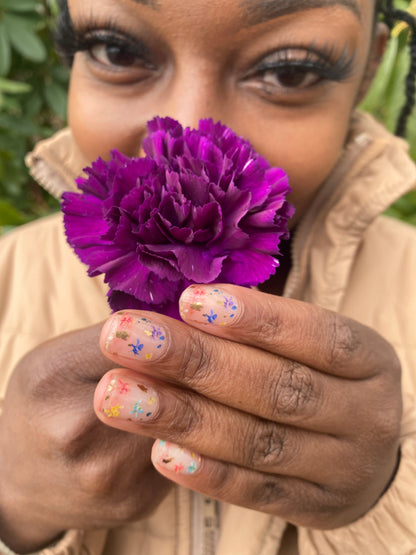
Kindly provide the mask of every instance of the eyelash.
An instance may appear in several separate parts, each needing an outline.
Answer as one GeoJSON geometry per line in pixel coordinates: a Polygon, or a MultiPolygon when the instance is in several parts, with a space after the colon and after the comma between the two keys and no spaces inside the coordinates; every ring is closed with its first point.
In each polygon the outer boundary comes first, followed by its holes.
{"type": "Polygon", "coordinates": [[[92,21],[85,25],[75,28],[70,21],[62,21],[58,27],[54,39],[58,50],[65,59],[72,63],[74,55],[78,52],[85,52],[90,50],[95,46],[99,45],[108,46],[115,46],[124,49],[125,53],[136,57],[145,64],[150,58],[148,50],[135,36],[124,30],[120,30],[116,24],[110,21],[99,24],[92,21]]]}
{"type": "MultiPolygon", "coordinates": [[[[283,71],[315,74],[318,78],[317,84],[322,81],[342,82],[352,75],[355,53],[349,54],[345,48],[340,54],[336,55],[332,46],[326,44],[319,48],[314,43],[303,45],[296,44],[286,45],[263,56],[249,73],[249,78],[275,72],[276,76],[283,71]]],[[[142,66],[153,68],[149,51],[146,47],[134,34],[122,29],[114,21],[100,22],[91,21],[75,29],[71,20],[60,21],[55,37],[55,42],[62,55],[71,63],[76,52],[81,51],[88,52],[95,46],[115,46],[123,49],[124,53],[136,57],[142,66]]]]}
{"type": "Polygon", "coordinates": [[[262,61],[268,58],[275,58],[268,62],[264,61],[259,62],[254,71],[255,74],[263,74],[272,71],[291,71],[296,70],[306,73],[314,73],[324,80],[339,82],[343,81],[350,77],[352,73],[355,54],[350,55],[345,48],[341,54],[335,57],[333,48],[327,45],[320,49],[312,45],[301,46],[295,45],[281,48],[268,55],[262,57],[262,61]],[[300,52],[300,58],[291,57],[290,52],[300,52]]]}

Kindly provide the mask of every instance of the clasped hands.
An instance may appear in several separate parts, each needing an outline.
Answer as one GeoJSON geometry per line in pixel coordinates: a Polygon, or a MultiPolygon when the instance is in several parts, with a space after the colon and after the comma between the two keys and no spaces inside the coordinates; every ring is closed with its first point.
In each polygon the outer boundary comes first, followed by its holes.
{"type": "Polygon", "coordinates": [[[142,517],[155,509],[174,482],[220,500],[279,516],[296,525],[327,529],[345,525],[361,517],[377,502],[393,477],[397,463],[401,407],[400,365],[391,345],[373,330],[341,315],[301,302],[231,285],[195,285],[186,290],[179,301],[183,323],[152,312],[126,311],[113,314],[105,324],[68,333],[45,343],[28,353],[16,367],[9,385],[0,422],[0,463],[3,471],[0,492],[0,538],[17,552],[35,551],[70,529],[111,528],[142,517]]]}
{"type": "Polygon", "coordinates": [[[128,432],[158,438],[152,449],[152,463],[162,475],[180,484],[226,502],[277,515],[295,524],[312,527],[327,528],[342,526],[360,517],[376,502],[391,478],[396,464],[401,407],[400,392],[400,366],[390,345],[372,330],[344,317],[308,304],[231,286],[190,286],[181,298],[180,309],[183,323],[150,313],[127,311],[114,314],[106,324],[101,335],[101,347],[104,354],[120,367],[110,371],[101,380],[95,394],[95,412],[105,424],[128,432]]]}

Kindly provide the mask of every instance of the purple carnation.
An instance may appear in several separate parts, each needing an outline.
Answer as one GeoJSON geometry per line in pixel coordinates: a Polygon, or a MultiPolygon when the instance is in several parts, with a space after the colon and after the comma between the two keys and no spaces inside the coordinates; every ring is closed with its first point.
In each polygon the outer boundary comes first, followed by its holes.
{"type": "Polygon", "coordinates": [[[145,158],[129,158],[113,150],[109,162],[99,158],[85,171],[86,177],[77,178],[77,184],[82,193],[65,192],[62,206],[68,242],[87,266],[90,277],[105,273],[105,282],[109,284],[109,304],[113,310],[133,308],[157,311],[179,318],[178,300],[182,291],[192,283],[228,282],[245,286],[254,286],[268,279],[278,267],[279,241],[288,237],[287,222],[294,212],[293,208],[285,199],[290,190],[287,177],[282,169],[272,168],[264,158],[257,154],[248,142],[238,137],[228,127],[210,120],[201,120],[198,129],[184,128],[171,118],[156,118],[148,123],[148,136],[143,143],[145,158]]]}

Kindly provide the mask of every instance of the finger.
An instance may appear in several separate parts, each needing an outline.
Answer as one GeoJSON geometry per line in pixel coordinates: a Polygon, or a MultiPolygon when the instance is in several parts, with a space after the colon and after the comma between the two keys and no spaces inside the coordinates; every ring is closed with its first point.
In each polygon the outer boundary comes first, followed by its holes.
{"type": "Polygon", "coordinates": [[[393,351],[389,344],[371,329],[353,320],[341,315],[304,302],[280,297],[232,285],[193,285],[184,291],[180,300],[180,312],[184,321],[209,333],[263,349],[330,374],[351,379],[362,379],[374,376],[380,371],[380,363],[384,356],[393,356],[393,351]]]}
{"type": "Polygon", "coordinates": [[[190,391],[173,387],[138,375],[134,372],[116,368],[104,377],[97,388],[95,396],[96,415],[106,424],[131,433],[162,438],[203,454],[209,457],[267,473],[290,475],[333,487],[342,482],[351,471],[351,463],[346,464],[351,448],[348,442],[327,435],[311,432],[261,419],[214,402],[190,391]],[[328,474],[329,461],[333,468],[328,474]]]}
{"type": "Polygon", "coordinates": [[[356,499],[352,505],[343,489],[331,490],[301,479],[284,476],[266,474],[202,456],[173,443],[158,439],[152,449],[152,461],[156,469],[165,477],[185,487],[227,503],[252,509],[277,516],[298,526],[317,528],[333,528],[345,525],[359,517],[368,507],[366,503],[367,491],[363,499],[356,499]]]}
{"type": "MultiPolygon", "coordinates": [[[[101,341],[103,352],[117,364],[196,391],[210,399],[269,420],[301,426],[308,429],[331,433],[345,433],[345,428],[352,429],[353,425],[365,420],[362,412],[371,406],[366,386],[351,380],[344,380],[341,388],[338,378],[315,371],[303,365],[258,349],[206,334],[185,324],[157,314],[137,311],[115,313],[104,326],[101,341]]],[[[377,402],[381,404],[385,400],[380,394],[377,402]]]]}

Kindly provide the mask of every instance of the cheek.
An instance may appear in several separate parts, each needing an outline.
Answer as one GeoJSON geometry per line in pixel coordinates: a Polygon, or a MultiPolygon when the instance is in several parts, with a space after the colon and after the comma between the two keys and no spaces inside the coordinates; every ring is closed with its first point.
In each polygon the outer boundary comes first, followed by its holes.
{"type": "Polygon", "coordinates": [[[252,136],[252,142],[256,149],[274,166],[281,166],[288,175],[292,190],[290,201],[296,206],[296,214],[292,221],[292,225],[298,221],[312,201],[317,191],[331,172],[341,156],[345,142],[350,120],[350,107],[348,109],[334,113],[321,111],[299,118],[281,119],[273,126],[267,123],[268,131],[261,137],[252,136]]]}
{"type": "Polygon", "coordinates": [[[148,119],[145,114],[139,115],[134,110],[134,100],[118,99],[114,94],[110,94],[106,85],[97,86],[93,79],[82,78],[74,66],[70,85],[68,109],[68,120],[77,145],[88,160],[93,161],[99,156],[108,159],[110,150],[115,148],[128,155],[133,156],[139,154],[141,142],[145,134],[146,123],[148,119]]]}
{"type": "MultiPolygon", "coordinates": [[[[290,199],[297,209],[292,225],[302,216],[323,182],[328,176],[341,155],[349,125],[353,94],[348,93],[309,109],[269,111],[264,104],[247,105],[245,101],[235,100],[223,108],[229,117],[222,122],[233,128],[236,133],[247,138],[260,153],[274,166],[280,166],[288,173],[293,192],[290,199]]],[[[130,156],[139,155],[141,143],[146,133],[146,122],[157,114],[165,114],[178,119],[177,114],[165,110],[156,91],[146,95],[120,93],[118,88],[103,84],[98,86],[92,77],[83,72],[82,62],[73,67],[69,100],[69,123],[76,141],[83,154],[91,161],[99,157],[108,158],[109,151],[115,148],[130,156]]]]}

